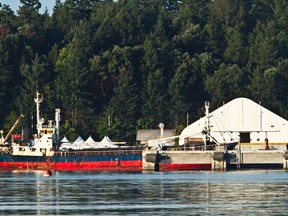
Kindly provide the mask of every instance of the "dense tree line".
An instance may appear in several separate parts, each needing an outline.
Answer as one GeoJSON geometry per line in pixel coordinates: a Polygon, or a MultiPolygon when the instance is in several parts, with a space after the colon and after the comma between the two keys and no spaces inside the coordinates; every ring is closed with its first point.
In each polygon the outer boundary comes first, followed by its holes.
{"type": "Polygon", "coordinates": [[[19,0],[21,5],[15,13],[8,5],[0,5],[0,127],[7,131],[21,112],[29,118],[35,114],[34,98],[36,89],[44,95],[43,113],[46,119],[53,119],[53,110],[57,107],[61,108],[62,133],[73,139],[77,134],[87,136],[91,134],[98,139],[107,133],[113,139],[134,142],[137,129],[155,129],[161,121],[168,128],[176,128],[179,133],[186,125],[188,112],[190,122],[198,118],[203,114],[204,101],[210,101],[212,110],[237,97],[247,97],[286,118],[288,102],[287,94],[288,86],[288,2],[284,0],[121,0],[67,0],[63,2],[56,0],[52,15],[47,10],[42,14],[38,12],[41,7],[39,0],[19,0]]]}

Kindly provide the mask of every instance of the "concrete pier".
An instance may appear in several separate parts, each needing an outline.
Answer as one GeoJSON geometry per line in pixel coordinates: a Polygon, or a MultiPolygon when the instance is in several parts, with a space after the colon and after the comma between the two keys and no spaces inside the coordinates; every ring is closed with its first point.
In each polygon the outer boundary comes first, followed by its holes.
{"type": "Polygon", "coordinates": [[[212,158],[212,162],[211,160],[212,166],[212,170],[226,170],[227,160],[226,156],[227,158],[226,152],[222,151],[214,151],[211,156],[212,158]]]}
{"type": "Polygon", "coordinates": [[[194,151],[196,150],[184,151],[173,150],[165,151],[150,151],[146,150],[148,151],[143,151],[143,170],[157,171],[174,170],[218,170],[241,169],[283,169],[288,170],[288,151],[278,150],[240,151],[235,150],[229,151],[194,151]]]}
{"type": "Polygon", "coordinates": [[[262,168],[265,169],[280,169],[284,168],[285,160],[284,155],[285,151],[273,150],[259,150],[257,151],[240,151],[242,152],[235,151],[231,151],[227,152],[227,166],[231,169],[243,169],[247,168],[256,169],[262,168]]]}
{"type": "Polygon", "coordinates": [[[143,161],[142,166],[143,170],[148,171],[158,171],[157,168],[160,168],[160,170],[188,170],[211,169],[211,152],[205,151],[143,151],[142,155],[143,161]]]}

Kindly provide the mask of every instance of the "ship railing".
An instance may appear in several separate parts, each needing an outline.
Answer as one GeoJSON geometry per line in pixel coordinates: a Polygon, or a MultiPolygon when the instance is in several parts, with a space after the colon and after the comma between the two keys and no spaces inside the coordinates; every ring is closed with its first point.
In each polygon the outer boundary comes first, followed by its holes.
{"type": "Polygon", "coordinates": [[[142,150],[104,150],[92,151],[86,150],[88,151],[82,151],[74,150],[72,151],[58,151],[54,152],[54,155],[59,156],[86,156],[103,155],[126,155],[137,154],[141,154],[142,152],[142,150]]]}
{"type": "Polygon", "coordinates": [[[169,151],[194,151],[192,150],[198,151],[211,150],[215,150],[216,145],[208,145],[207,144],[206,149],[204,145],[192,145],[188,146],[182,146],[174,147],[170,147],[164,150],[169,151]]]}
{"type": "Polygon", "coordinates": [[[56,124],[55,126],[55,123],[50,123],[52,124],[42,125],[41,124],[41,128],[55,128],[56,124]]]}

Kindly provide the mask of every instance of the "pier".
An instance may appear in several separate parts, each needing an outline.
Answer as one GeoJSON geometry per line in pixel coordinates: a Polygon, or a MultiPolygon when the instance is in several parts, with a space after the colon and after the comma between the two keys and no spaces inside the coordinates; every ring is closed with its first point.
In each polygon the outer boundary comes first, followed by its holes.
{"type": "Polygon", "coordinates": [[[142,152],[143,160],[142,166],[143,170],[148,171],[158,171],[181,170],[219,170],[242,169],[283,169],[288,170],[288,151],[278,150],[268,150],[246,151],[230,150],[232,151],[194,151],[175,151],[171,150],[165,151],[155,151],[147,150],[142,152]]]}

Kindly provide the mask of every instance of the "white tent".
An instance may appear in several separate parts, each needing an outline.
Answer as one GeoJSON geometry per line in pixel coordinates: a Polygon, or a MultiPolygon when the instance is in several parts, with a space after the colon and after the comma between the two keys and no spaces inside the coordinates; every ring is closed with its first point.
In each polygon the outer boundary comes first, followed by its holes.
{"type": "Polygon", "coordinates": [[[93,146],[95,148],[119,148],[119,146],[115,144],[113,144],[111,140],[108,136],[103,136],[105,137],[101,140],[102,141],[98,143],[93,146]]]}
{"type": "Polygon", "coordinates": [[[95,142],[93,138],[92,139],[91,134],[84,143],[89,144],[94,144],[95,142]]]}
{"type": "Polygon", "coordinates": [[[72,149],[75,150],[89,149],[93,147],[92,146],[87,144],[87,142],[86,144],[81,136],[80,136],[73,142],[72,147],[72,149]]]}
{"type": "Polygon", "coordinates": [[[59,142],[64,143],[69,143],[72,144],[70,142],[66,137],[65,135],[62,140],[59,142]]]}
{"type": "Polygon", "coordinates": [[[60,150],[69,149],[71,149],[73,147],[71,143],[66,137],[65,135],[62,140],[59,142],[61,143],[60,150]]]}
{"type": "Polygon", "coordinates": [[[75,144],[79,144],[84,143],[84,141],[82,137],[80,136],[76,137],[78,138],[72,143],[75,144]]]}
{"type": "Polygon", "coordinates": [[[288,142],[288,121],[249,99],[245,98],[237,98],[224,105],[188,126],[182,131],[179,141],[179,145],[183,145],[187,137],[188,138],[202,138],[205,136],[200,133],[209,125],[211,135],[220,143],[225,143],[241,141],[241,143],[258,144],[263,144],[265,138],[268,138],[270,144],[274,143],[277,149],[281,149],[285,147],[288,142]]]}
{"type": "Polygon", "coordinates": [[[108,145],[111,141],[112,142],[110,138],[109,137],[105,135],[103,139],[102,139],[100,143],[104,144],[102,143],[108,143],[108,145]]]}

